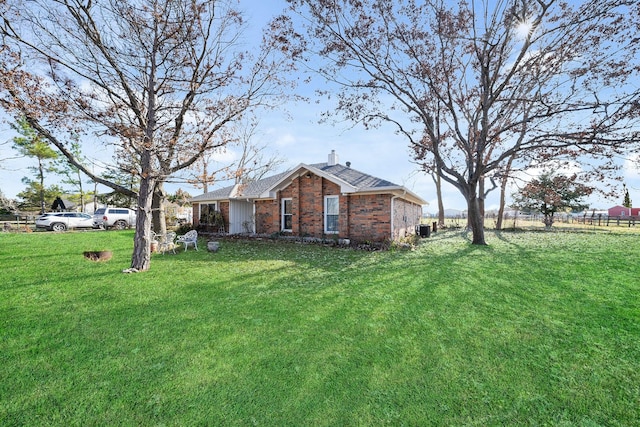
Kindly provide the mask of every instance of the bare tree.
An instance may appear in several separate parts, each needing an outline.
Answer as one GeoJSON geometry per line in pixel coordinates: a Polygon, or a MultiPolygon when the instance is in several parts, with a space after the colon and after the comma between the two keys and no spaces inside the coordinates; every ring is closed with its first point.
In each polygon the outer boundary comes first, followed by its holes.
{"type": "Polygon", "coordinates": [[[276,152],[266,156],[268,144],[260,142],[258,138],[258,121],[250,121],[242,126],[239,130],[238,140],[235,145],[239,148],[240,155],[237,161],[232,164],[230,172],[235,184],[244,184],[261,179],[278,168],[285,161],[276,152]]]}
{"type": "Polygon", "coordinates": [[[269,145],[260,141],[258,134],[259,122],[254,118],[244,120],[234,125],[233,130],[226,136],[228,141],[221,150],[233,150],[237,157],[234,161],[227,162],[214,160],[215,154],[223,153],[211,153],[201,157],[191,169],[195,173],[190,177],[186,181],[198,188],[202,188],[204,193],[209,192],[209,186],[217,182],[231,181],[235,184],[242,184],[261,179],[284,163],[284,159],[276,153],[267,154],[269,145]]]}
{"type": "Polygon", "coordinates": [[[249,43],[241,37],[246,28],[241,13],[234,8],[232,0],[146,0],[131,2],[111,0],[32,0],[26,9],[20,0],[6,0],[0,4],[3,59],[9,65],[0,69],[1,104],[7,111],[26,116],[31,126],[69,158],[70,162],[98,182],[129,195],[131,190],[96,176],[74,159],[61,136],[66,132],[83,135],[89,132],[117,148],[117,157],[135,165],[134,173],[140,177],[136,231],[131,267],[140,272],[150,267],[150,249],[152,202],[155,189],[177,172],[192,165],[205,153],[225,141],[215,137],[230,124],[257,108],[275,104],[286,85],[280,79],[290,63],[278,57],[276,46],[265,39],[254,56],[242,49],[249,43]]]}
{"type": "Polygon", "coordinates": [[[485,196],[493,187],[486,180],[513,158],[520,162],[555,160],[578,160],[595,165],[592,171],[601,180],[605,173],[615,170],[613,156],[623,153],[637,143],[638,89],[634,83],[639,77],[638,33],[640,5],[636,0],[587,0],[573,4],[554,0],[508,0],[496,2],[428,0],[337,0],[333,1],[289,0],[291,12],[281,20],[288,23],[287,36],[296,36],[303,54],[299,59],[310,65],[320,63],[312,70],[326,78],[330,87],[322,94],[334,96],[334,87],[338,86],[336,114],[370,128],[389,121],[406,137],[427,172],[436,169],[443,179],[457,188],[466,199],[474,244],[485,244],[483,217],[485,196]]]}
{"type": "Polygon", "coordinates": [[[209,186],[214,185],[217,181],[221,180],[220,176],[228,174],[230,166],[228,164],[217,166],[217,163],[214,158],[214,153],[206,153],[195,162],[190,169],[190,175],[186,180],[187,183],[192,185],[196,188],[202,189],[203,193],[209,192],[209,186]]]}

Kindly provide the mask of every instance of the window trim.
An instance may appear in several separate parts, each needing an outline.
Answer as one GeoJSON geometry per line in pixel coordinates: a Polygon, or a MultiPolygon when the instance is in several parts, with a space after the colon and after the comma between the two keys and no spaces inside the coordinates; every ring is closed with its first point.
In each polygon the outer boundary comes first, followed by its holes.
{"type": "Polygon", "coordinates": [[[339,195],[328,195],[324,197],[324,210],[323,214],[324,218],[324,222],[323,226],[325,234],[339,234],[339,224],[340,204],[339,195]],[[328,230],[328,216],[336,216],[336,224],[337,230],[328,230]],[[328,200],[335,199],[336,201],[336,207],[337,211],[334,213],[328,213],[328,200]]]}
{"type": "Polygon", "coordinates": [[[293,232],[293,203],[292,198],[281,198],[281,213],[280,217],[281,221],[281,231],[286,232],[293,232]],[[291,220],[291,228],[285,228],[286,220],[286,216],[289,216],[291,220]],[[286,213],[285,207],[287,201],[290,202],[290,212],[286,213]]]}

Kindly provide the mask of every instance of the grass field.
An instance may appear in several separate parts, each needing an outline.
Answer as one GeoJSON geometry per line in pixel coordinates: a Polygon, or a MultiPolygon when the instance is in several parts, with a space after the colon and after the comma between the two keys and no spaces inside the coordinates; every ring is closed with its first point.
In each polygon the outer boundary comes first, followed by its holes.
{"type": "Polygon", "coordinates": [[[413,251],[366,252],[312,245],[266,241],[223,241],[218,254],[201,250],[154,256],[149,273],[121,274],[130,264],[133,232],[0,233],[0,426],[177,425],[286,426],[383,425],[501,425],[638,426],[640,416],[640,235],[633,233],[487,232],[488,247],[471,247],[464,232],[437,233],[413,251]],[[83,259],[83,250],[113,250],[112,260],[98,263],[83,259]]]}

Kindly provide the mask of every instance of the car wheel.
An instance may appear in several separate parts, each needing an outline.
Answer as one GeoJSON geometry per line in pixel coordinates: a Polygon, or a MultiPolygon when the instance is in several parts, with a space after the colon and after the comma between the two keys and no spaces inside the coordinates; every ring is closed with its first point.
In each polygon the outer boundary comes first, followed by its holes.
{"type": "Polygon", "coordinates": [[[126,228],[127,224],[125,221],[121,220],[115,222],[113,228],[118,230],[122,230],[126,228]]]}
{"type": "Polygon", "coordinates": [[[65,224],[61,223],[55,223],[50,226],[52,231],[61,232],[66,230],[67,228],[65,224]]]}

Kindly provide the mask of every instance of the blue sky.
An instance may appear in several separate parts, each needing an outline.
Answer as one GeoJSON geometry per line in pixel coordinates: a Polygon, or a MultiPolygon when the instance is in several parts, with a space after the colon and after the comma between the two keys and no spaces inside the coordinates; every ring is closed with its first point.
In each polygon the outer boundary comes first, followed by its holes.
{"type": "MultiPolygon", "coordinates": [[[[435,189],[431,178],[418,171],[416,165],[411,162],[411,155],[406,139],[394,133],[390,126],[368,131],[360,127],[350,128],[349,122],[339,125],[319,124],[320,113],[332,106],[322,99],[318,104],[314,97],[309,104],[303,103],[289,104],[285,111],[275,111],[264,114],[260,119],[260,126],[257,137],[261,145],[267,144],[270,149],[285,160],[279,171],[291,168],[301,163],[307,164],[325,162],[331,150],[336,150],[340,163],[351,162],[351,168],[403,185],[429,202],[426,212],[435,212],[437,208],[435,189]]],[[[16,155],[8,144],[1,144],[0,149],[0,188],[6,196],[13,197],[25,187],[20,180],[31,173],[26,168],[34,162],[26,159],[3,160],[16,155]]],[[[285,0],[244,0],[240,3],[246,11],[250,26],[257,34],[270,17],[285,9],[285,0]]],[[[640,177],[637,170],[630,165],[625,171],[626,179],[634,205],[640,206],[640,177]]],[[[465,201],[456,189],[445,185],[444,192],[445,209],[466,210],[465,201]]],[[[623,201],[594,199],[592,208],[605,209],[623,201]]],[[[170,193],[180,187],[195,196],[202,191],[184,184],[166,186],[170,193]]],[[[314,83],[299,88],[306,96],[312,96],[316,87],[321,87],[322,82],[316,79],[314,83]]],[[[8,124],[0,123],[0,144],[11,138],[8,124]]],[[[499,193],[495,191],[490,194],[486,204],[487,209],[497,208],[499,193]]],[[[231,149],[226,153],[225,158],[232,158],[236,153],[231,149]]]]}

